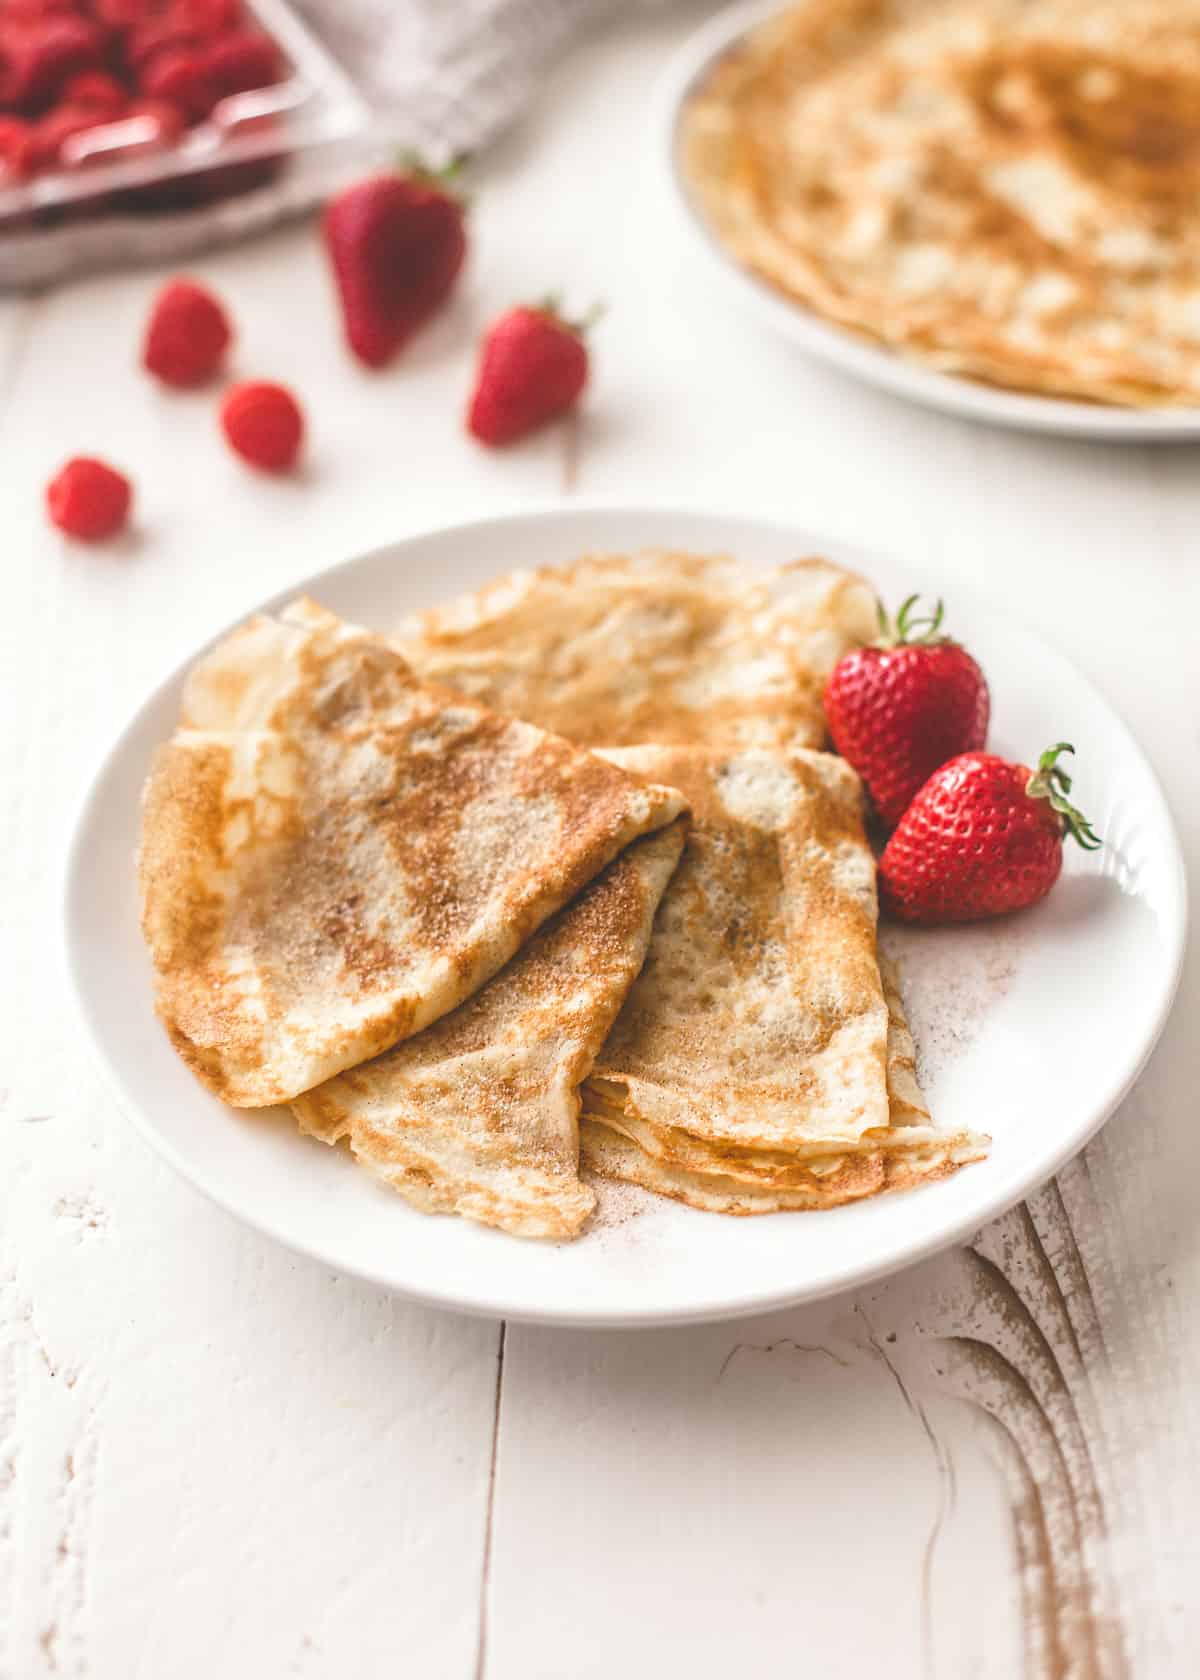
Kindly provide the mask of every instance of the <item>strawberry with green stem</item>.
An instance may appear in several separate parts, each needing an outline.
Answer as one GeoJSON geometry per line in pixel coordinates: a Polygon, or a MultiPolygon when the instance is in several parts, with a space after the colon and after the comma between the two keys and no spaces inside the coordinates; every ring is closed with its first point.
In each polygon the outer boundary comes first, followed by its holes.
{"type": "Polygon", "coordinates": [[[971,921],[999,915],[1034,904],[1048,893],[1061,873],[1064,839],[1070,837],[1086,851],[1098,849],[1103,842],[1070,799],[1072,779],[1058,759],[1075,748],[1062,741],[1041,754],[1036,771],[981,751],[959,755],[935,771],[913,800],[886,845],[879,862],[879,884],[883,906],[899,919],[929,924],[971,921]]]}
{"type": "Polygon", "coordinates": [[[496,448],[514,442],[576,407],[587,383],[590,369],[586,333],[604,311],[598,304],[579,322],[565,318],[559,297],[551,295],[535,306],[516,306],[498,319],[483,338],[475,388],[468,407],[467,428],[479,441],[496,448]]]}
{"type": "Polygon", "coordinates": [[[897,824],[914,795],[937,767],[958,754],[985,746],[990,710],[989,692],[982,670],[966,649],[943,632],[944,605],[939,599],[932,613],[920,613],[918,595],[906,598],[893,623],[879,605],[880,636],[874,644],[844,654],[829,677],[823,698],[833,745],[858,771],[884,824],[890,828],[897,824]]]}
{"type": "Polygon", "coordinates": [[[447,300],[466,257],[465,200],[453,188],[462,159],[438,174],[409,159],[400,172],[375,175],[342,190],[328,202],[323,219],[323,236],[337,286],[347,344],[361,363],[376,370],[388,363],[447,300]]]}

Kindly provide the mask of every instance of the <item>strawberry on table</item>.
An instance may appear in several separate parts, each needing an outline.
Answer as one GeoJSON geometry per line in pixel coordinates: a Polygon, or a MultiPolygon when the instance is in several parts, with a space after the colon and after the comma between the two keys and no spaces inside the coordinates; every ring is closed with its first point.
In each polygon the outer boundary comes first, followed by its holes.
{"type": "Polygon", "coordinates": [[[1074,748],[1060,742],[1042,754],[1036,772],[992,754],[975,752],[959,755],[935,771],[908,808],[884,849],[879,865],[879,882],[884,906],[901,920],[931,924],[970,921],[1003,914],[1035,903],[1048,893],[1061,872],[1063,840],[1068,835],[1087,851],[1103,844],[1081,813],[1069,801],[1071,778],[1057,760],[1074,748]]]}
{"type": "Polygon", "coordinates": [[[893,624],[880,606],[880,637],[873,646],[852,650],[838,662],[828,680],[823,701],[833,745],[858,771],[884,824],[894,828],[914,796],[936,768],[958,754],[983,748],[986,740],[990,707],[988,687],[979,665],[962,646],[942,633],[943,605],[939,600],[932,615],[917,613],[918,596],[905,600],[893,624]]]}
{"type": "Polygon", "coordinates": [[[322,230],[338,290],[347,341],[353,353],[366,367],[383,367],[443,304],[459,275],[466,253],[464,205],[449,185],[455,168],[438,175],[415,166],[403,172],[373,176],[339,192],[326,206],[322,230]]]}
{"type": "Polygon", "coordinates": [[[563,317],[553,297],[539,306],[520,306],[509,311],[493,324],[484,337],[476,383],[467,415],[468,430],[480,441],[491,446],[502,446],[523,437],[574,407],[584,390],[589,375],[589,357],[584,337],[589,322],[573,323],[563,317]]]}

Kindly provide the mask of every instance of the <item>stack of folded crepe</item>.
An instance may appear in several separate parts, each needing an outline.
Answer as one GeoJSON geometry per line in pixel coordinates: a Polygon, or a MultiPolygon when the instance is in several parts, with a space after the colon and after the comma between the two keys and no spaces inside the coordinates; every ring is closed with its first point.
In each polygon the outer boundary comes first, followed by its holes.
{"type": "Polygon", "coordinates": [[[525,1236],[577,1235],[596,1204],[587,1166],[702,1207],[737,1213],[823,1207],[942,1175],[981,1152],[980,1139],[937,1131],[924,1108],[898,993],[876,956],[874,871],[856,775],[824,752],[820,689],[835,659],[871,632],[874,598],[858,579],[816,560],[760,575],[725,562],[656,554],[516,575],[379,637],[304,602],[235,631],[192,671],[176,736],[159,751],[145,794],[140,862],[144,930],[155,966],[159,1011],[180,1054],[212,1090],[237,1107],[290,1103],[303,1130],[331,1144],[345,1139],[359,1162],[424,1210],[457,1213],[525,1236]]]}

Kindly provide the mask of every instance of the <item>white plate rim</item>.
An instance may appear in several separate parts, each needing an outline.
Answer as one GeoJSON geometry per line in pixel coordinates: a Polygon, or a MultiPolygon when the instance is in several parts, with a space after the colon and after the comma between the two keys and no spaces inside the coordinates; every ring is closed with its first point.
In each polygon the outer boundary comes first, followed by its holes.
{"type": "Polygon", "coordinates": [[[679,167],[677,137],[682,104],[718,61],[753,27],[790,8],[781,0],[744,0],[703,23],[679,48],[662,73],[653,103],[653,149],[661,191],[674,208],[676,221],[705,267],[742,305],[809,355],[891,394],[949,414],[1011,429],[1113,442],[1182,442],[1200,438],[1200,408],[1134,410],[1008,390],[932,368],[824,320],[743,267],[727,252],[695,204],[679,167]]]}
{"type": "Polygon", "coordinates": [[[985,610],[995,624],[1037,644],[1040,656],[1068,671],[1092,704],[1098,706],[1139,765],[1169,849],[1165,877],[1168,902],[1162,921],[1170,940],[1168,959],[1161,969],[1149,1025],[1138,1056],[1110,1083],[1097,1106],[1030,1167],[1016,1167],[960,1216],[933,1226],[923,1237],[885,1244],[877,1257],[806,1288],[792,1284],[749,1297],[741,1294],[693,1308],[672,1307],[634,1312],[520,1308],[483,1290],[467,1299],[455,1291],[395,1280],[303,1240],[261,1209],[243,1205],[216,1181],[193,1166],[157,1128],[131,1091],[96,1026],[75,963],[72,905],[92,813],[102,798],[105,782],[147,716],[179,682],[194,661],[253,612],[276,610],[301,591],[319,594],[327,582],[444,536],[484,536],[497,526],[610,517],[632,520],[680,520],[734,524],[775,538],[790,538],[797,552],[819,552],[823,546],[860,557],[865,568],[882,557],[844,539],[812,532],[787,520],[714,505],[702,507],[605,497],[569,504],[550,502],[425,527],[299,578],[268,597],[252,601],[161,678],[126,717],[110,744],[99,752],[71,818],[58,872],[60,915],[57,946],[61,980],[115,1104],[150,1147],[185,1182],[234,1219],[297,1254],[372,1285],[428,1305],[485,1318],[575,1328],[651,1328],[729,1320],[770,1312],[862,1287],[964,1241],[1047,1182],[1088,1143],[1136,1083],[1166,1026],[1182,975],[1188,929],[1188,887],[1183,855],[1174,819],[1157,773],[1126,723],[1086,675],[1018,617],[991,604],[985,594],[955,580],[955,597],[985,610]]]}

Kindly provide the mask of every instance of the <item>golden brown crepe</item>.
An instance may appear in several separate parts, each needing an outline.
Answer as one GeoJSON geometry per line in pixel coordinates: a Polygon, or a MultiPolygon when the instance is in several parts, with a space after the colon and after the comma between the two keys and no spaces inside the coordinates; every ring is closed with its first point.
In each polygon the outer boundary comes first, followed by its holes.
{"type": "Polygon", "coordinates": [[[889,1191],[915,1188],[947,1177],[985,1152],[982,1141],[959,1141],[952,1137],[937,1145],[839,1158],[826,1178],[813,1171],[806,1182],[764,1187],[729,1174],[696,1172],[640,1148],[621,1132],[584,1115],[580,1129],[582,1160],[598,1176],[625,1182],[681,1202],[698,1210],[742,1216],[772,1213],[827,1210],[889,1191]]]}
{"type": "Polygon", "coordinates": [[[1200,0],[807,0],[752,31],[691,98],[681,122],[680,158],[697,207],[735,259],[816,313],[934,366],[1020,389],[1125,405],[1195,404],[1200,398],[1200,0]]]}
{"type": "Polygon", "coordinates": [[[631,841],[674,820],[682,799],[536,728],[420,686],[399,656],[378,639],[303,605],[279,622],[258,619],[207,656],[190,685],[184,714],[190,723],[159,751],[145,792],[139,865],[143,929],[155,965],[159,1011],[180,1054],[217,1094],[240,1107],[284,1102],[410,1036],[473,994],[553,912],[569,901],[631,841]]]}
{"type": "Polygon", "coordinates": [[[421,676],[588,746],[709,743],[743,746],[820,746],[826,737],[821,695],[829,672],[843,652],[877,633],[875,597],[867,583],[822,559],[803,560],[766,572],[727,559],[649,550],[634,556],[591,555],[563,567],[513,573],[456,602],[416,615],[398,628],[396,643],[421,676]]]}
{"type": "Polygon", "coordinates": [[[584,1157],[595,1169],[704,1205],[740,1212],[827,1206],[944,1172],[982,1153],[983,1139],[936,1130],[916,1082],[913,1050],[893,974],[881,972],[876,950],[874,864],[863,833],[861,785],[845,761],[818,753],[742,753],[644,747],[607,755],[646,777],[667,776],[686,795],[694,815],[683,858],[660,906],[646,962],[584,1088],[584,1157]]]}
{"type": "Polygon", "coordinates": [[[594,1206],[594,1192],[579,1180],[579,1088],[642,963],[655,909],[682,850],[684,821],[631,845],[567,907],[560,911],[469,1001],[384,1055],[323,1084],[292,1104],[303,1129],[331,1144],[348,1137],[355,1159],[426,1211],[457,1213],[523,1236],[568,1238],[577,1234],[594,1206]]]}

